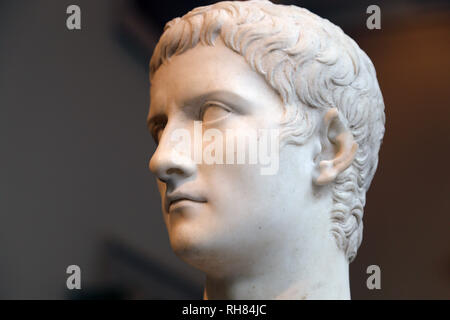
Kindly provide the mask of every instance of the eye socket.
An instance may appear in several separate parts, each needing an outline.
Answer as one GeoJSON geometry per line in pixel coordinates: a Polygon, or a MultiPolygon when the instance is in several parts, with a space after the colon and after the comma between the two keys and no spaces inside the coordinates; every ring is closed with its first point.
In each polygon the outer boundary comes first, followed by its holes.
{"type": "Polygon", "coordinates": [[[200,118],[204,123],[212,123],[217,122],[224,119],[225,118],[230,114],[230,110],[225,106],[222,104],[218,102],[207,102],[202,109],[201,113],[200,118]]]}
{"type": "Polygon", "coordinates": [[[160,123],[155,125],[154,125],[151,131],[152,136],[156,144],[158,144],[160,140],[162,134],[165,127],[165,124],[160,123]]]}
{"type": "Polygon", "coordinates": [[[164,114],[156,114],[151,117],[147,122],[148,128],[151,135],[155,143],[158,144],[162,135],[163,131],[166,126],[168,119],[166,115],[164,114]]]}

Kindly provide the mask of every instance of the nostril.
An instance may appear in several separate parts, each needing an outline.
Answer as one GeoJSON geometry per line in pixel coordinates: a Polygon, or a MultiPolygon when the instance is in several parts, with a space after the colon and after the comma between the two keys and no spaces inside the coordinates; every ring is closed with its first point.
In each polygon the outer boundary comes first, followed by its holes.
{"type": "Polygon", "coordinates": [[[182,176],[183,174],[184,176],[184,171],[181,169],[176,167],[172,167],[170,168],[166,171],[167,175],[177,174],[182,176]]]}
{"type": "Polygon", "coordinates": [[[167,184],[168,180],[169,179],[158,177],[158,181],[159,180],[163,183],[167,184]]]}

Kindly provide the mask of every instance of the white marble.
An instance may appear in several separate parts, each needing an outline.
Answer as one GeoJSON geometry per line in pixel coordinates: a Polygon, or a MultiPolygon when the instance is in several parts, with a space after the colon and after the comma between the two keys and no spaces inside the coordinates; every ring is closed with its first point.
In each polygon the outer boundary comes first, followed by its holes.
{"type": "Polygon", "coordinates": [[[163,215],[173,250],[182,260],[206,273],[204,299],[350,299],[348,266],[355,256],[362,239],[362,220],[365,196],[377,167],[379,147],[384,133],[384,104],[372,63],[365,53],[336,26],[304,9],[273,4],[268,1],[243,2],[220,2],[210,6],[198,8],[169,22],[155,49],[150,63],[151,79],[151,101],[148,119],[149,128],[158,144],[149,165],[156,177],[162,201],[163,215]]]}

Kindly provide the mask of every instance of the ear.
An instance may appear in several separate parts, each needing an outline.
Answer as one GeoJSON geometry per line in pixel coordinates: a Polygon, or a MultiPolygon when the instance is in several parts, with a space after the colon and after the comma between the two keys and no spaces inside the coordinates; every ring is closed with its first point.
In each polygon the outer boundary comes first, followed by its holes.
{"type": "Polygon", "coordinates": [[[324,185],[334,181],[337,175],[349,167],[353,161],[359,145],[356,143],[352,134],[340,117],[337,108],[333,108],[325,113],[322,133],[323,135],[323,142],[322,153],[325,154],[327,150],[333,149],[333,152],[326,153],[333,159],[321,160],[318,166],[318,174],[314,181],[317,185],[324,185]]]}

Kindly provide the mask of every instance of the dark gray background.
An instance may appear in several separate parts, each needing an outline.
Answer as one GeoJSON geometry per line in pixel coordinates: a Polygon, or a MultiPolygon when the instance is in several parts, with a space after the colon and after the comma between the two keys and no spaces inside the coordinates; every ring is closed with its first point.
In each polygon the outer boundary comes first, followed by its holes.
{"type": "MultiPolygon", "coordinates": [[[[145,124],[149,100],[148,61],[164,22],[206,1],[168,1],[160,2],[99,0],[93,1],[11,1],[0,1],[0,108],[1,112],[0,243],[0,299],[121,298],[201,298],[203,275],[177,259],[171,251],[160,209],[160,200],[153,177],[147,169],[154,146],[145,124]],[[82,272],[82,290],[75,292],[66,289],[66,267],[72,264],[80,265],[82,272]],[[78,4],[82,11],[82,31],[66,30],[66,9],[69,4],[78,4]]],[[[374,62],[385,99],[387,120],[385,140],[380,152],[380,165],[367,198],[364,239],[357,258],[351,265],[352,298],[359,299],[450,298],[449,173],[448,167],[449,149],[449,46],[450,14],[443,2],[378,1],[382,11],[382,30],[370,31],[365,26],[367,1],[336,2],[332,1],[303,1],[301,5],[338,24],[361,45],[374,62]],[[382,273],[382,290],[372,292],[366,288],[366,267],[372,264],[380,265],[382,273]]]]}

